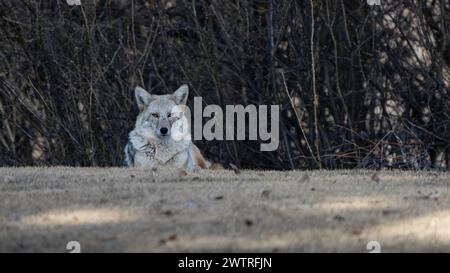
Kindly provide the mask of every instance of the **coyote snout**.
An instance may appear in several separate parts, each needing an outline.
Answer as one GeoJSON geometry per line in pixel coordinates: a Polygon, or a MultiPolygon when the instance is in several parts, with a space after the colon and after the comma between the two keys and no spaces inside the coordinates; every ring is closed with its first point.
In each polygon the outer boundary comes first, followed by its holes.
{"type": "Polygon", "coordinates": [[[209,162],[204,159],[199,150],[191,141],[189,119],[187,115],[186,106],[189,90],[187,85],[182,85],[173,94],[167,95],[152,95],[141,87],[136,87],[135,92],[136,101],[140,112],[136,120],[136,124],[135,128],[129,135],[129,141],[125,148],[125,166],[153,167],[159,165],[169,165],[186,169],[193,171],[199,168],[205,168],[209,166],[209,162]]]}
{"type": "Polygon", "coordinates": [[[155,126],[153,128],[156,136],[161,137],[166,137],[170,136],[170,132],[171,124],[169,119],[171,115],[170,113],[166,115],[162,113],[151,113],[150,120],[145,121],[145,122],[155,126]]]}

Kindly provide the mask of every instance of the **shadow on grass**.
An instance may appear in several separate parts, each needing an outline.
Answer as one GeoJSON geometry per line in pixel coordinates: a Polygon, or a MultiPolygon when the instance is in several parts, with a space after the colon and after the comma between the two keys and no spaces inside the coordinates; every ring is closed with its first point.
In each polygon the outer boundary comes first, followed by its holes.
{"type": "Polygon", "coordinates": [[[369,241],[379,241],[384,252],[398,252],[433,251],[446,252],[450,250],[450,205],[448,201],[448,189],[444,181],[427,178],[401,183],[392,179],[374,183],[369,179],[364,183],[360,181],[335,181],[335,177],[326,176],[317,181],[313,176],[310,181],[298,182],[284,182],[279,178],[268,175],[250,176],[219,175],[215,176],[192,175],[180,177],[173,173],[158,177],[137,171],[117,169],[106,170],[62,171],[49,170],[38,173],[4,173],[12,179],[1,184],[0,229],[0,252],[64,252],[68,241],[80,241],[83,252],[162,252],[166,251],[215,252],[239,251],[276,252],[367,252],[366,246],[369,241]]]}

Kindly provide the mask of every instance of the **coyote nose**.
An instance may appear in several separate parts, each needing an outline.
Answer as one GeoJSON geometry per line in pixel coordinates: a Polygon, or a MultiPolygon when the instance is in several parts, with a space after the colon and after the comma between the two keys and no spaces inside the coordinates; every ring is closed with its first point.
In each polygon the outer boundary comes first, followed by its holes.
{"type": "Polygon", "coordinates": [[[162,135],[166,135],[168,132],[168,128],[164,127],[160,129],[160,131],[162,135]]]}

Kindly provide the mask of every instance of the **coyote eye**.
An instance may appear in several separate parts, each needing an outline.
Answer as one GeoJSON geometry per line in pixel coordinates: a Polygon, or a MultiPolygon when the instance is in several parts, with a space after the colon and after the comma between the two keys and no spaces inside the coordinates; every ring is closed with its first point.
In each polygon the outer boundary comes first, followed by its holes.
{"type": "Polygon", "coordinates": [[[153,116],[151,117],[159,118],[159,114],[155,113],[150,114],[153,116]]]}
{"type": "Polygon", "coordinates": [[[169,118],[173,115],[170,113],[168,113],[167,116],[169,118]]]}

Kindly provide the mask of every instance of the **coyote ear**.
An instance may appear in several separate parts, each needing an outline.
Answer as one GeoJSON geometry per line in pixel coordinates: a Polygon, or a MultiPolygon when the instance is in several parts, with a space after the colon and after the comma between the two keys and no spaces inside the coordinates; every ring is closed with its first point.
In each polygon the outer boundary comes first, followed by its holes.
{"type": "Polygon", "coordinates": [[[138,86],[135,89],[135,95],[138,107],[141,112],[145,109],[145,108],[150,102],[152,97],[151,94],[142,88],[138,86]]]}
{"type": "Polygon", "coordinates": [[[181,86],[173,93],[173,95],[175,98],[175,102],[179,105],[186,104],[188,97],[189,93],[189,89],[187,84],[185,84],[181,86]]]}

